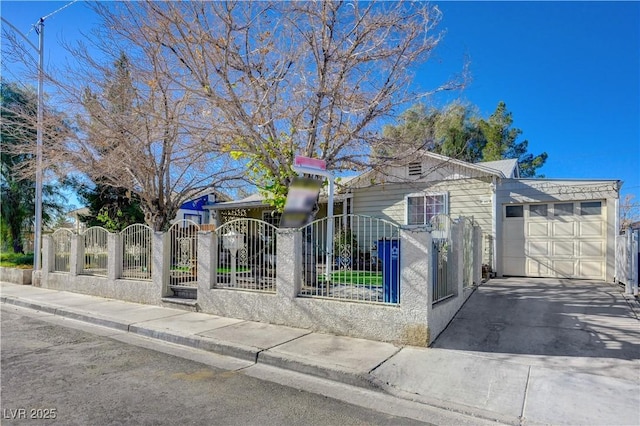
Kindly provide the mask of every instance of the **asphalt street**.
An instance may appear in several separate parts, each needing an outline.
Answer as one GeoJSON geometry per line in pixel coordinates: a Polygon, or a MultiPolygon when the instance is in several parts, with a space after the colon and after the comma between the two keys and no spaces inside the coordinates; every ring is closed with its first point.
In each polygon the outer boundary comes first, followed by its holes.
{"type": "Polygon", "coordinates": [[[3,306],[1,318],[1,404],[2,425],[43,424],[87,425],[126,424],[312,425],[425,424],[408,418],[393,416],[302,390],[249,376],[241,371],[225,370],[151,349],[124,343],[109,337],[63,326],[3,306]]]}

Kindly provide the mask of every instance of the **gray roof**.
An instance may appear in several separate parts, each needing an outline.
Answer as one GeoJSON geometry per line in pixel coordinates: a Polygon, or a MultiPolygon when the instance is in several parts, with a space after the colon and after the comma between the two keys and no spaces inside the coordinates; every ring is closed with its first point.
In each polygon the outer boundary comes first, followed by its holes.
{"type": "Polygon", "coordinates": [[[503,159],[505,160],[490,161],[486,162],[476,163],[478,165],[484,166],[500,172],[507,178],[515,178],[519,177],[519,173],[517,171],[518,163],[518,159],[503,159]]]}

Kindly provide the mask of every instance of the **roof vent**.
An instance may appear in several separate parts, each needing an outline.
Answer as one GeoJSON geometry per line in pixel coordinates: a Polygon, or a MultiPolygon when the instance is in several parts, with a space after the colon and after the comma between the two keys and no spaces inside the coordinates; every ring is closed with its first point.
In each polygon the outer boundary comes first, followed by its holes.
{"type": "Polygon", "coordinates": [[[422,174],[422,163],[420,162],[412,162],[414,163],[409,163],[408,168],[408,175],[411,176],[421,176],[422,174]]]}

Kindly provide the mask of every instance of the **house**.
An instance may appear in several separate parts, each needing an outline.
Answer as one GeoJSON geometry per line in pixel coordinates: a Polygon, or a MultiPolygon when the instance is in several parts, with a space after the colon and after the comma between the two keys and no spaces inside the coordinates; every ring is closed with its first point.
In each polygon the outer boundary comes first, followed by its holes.
{"type": "Polygon", "coordinates": [[[177,213],[173,222],[187,220],[192,221],[199,225],[204,225],[212,223],[210,219],[209,207],[222,200],[225,200],[229,199],[216,191],[206,190],[207,191],[202,191],[191,199],[183,203],[177,213]]]}
{"type": "MultiPolygon", "coordinates": [[[[281,214],[266,202],[266,198],[263,194],[255,193],[239,200],[221,202],[203,206],[209,212],[210,222],[216,226],[216,227],[235,219],[246,218],[260,219],[277,227],[280,222],[281,214]]],[[[343,178],[337,186],[339,191],[334,198],[334,215],[342,215],[346,210],[346,205],[347,201],[343,193],[345,186],[352,178],[343,178]]],[[[326,192],[323,190],[320,194],[318,205],[319,209],[317,213],[317,218],[326,217],[328,200],[326,192]]]]}
{"type": "Polygon", "coordinates": [[[456,218],[460,216],[471,217],[481,228],[485,237],[484,261],[500,276],[561,277],[605,280],[613,281],[615,265],[615,232],[617,228],[619,191],[622,183],[617,180],[537,179],[520,178],[517,161],[513,159],[472,164],[424,151],[419,159],[406,165],[390,167],[382,173],[370,171],[351,181],[344,197],[349,200],[348,212],[381,217],[402,225],[413,226],[426,224],[435,214],[444,213],[456,218]]]}
{"type": "MultiPolygon", "coordinates": [[[[590,180],[521,178],[516,158],[474,164],[425,151],[419,154],[413,162],[403,165],[391,165],[380,171],[373,170],[343,181],[334,202],[334,214],[355,214],[384,219],[403,226],[418,226],[428,224],[431,218],[438,214],[447,214],[453,218],[468,217],[481,227],[483,234],[483,261],[499,276],[558,277],[605,280],[612,281],[615,273],[615,231],[617,227],[619,192],[622,183],[617,180],[590,180]]],[[[264,220],[277,226],[279,217],[260,195],[255,194],[240,200],[220,203],[204,207],[211,211],[211,220],[219,225],[235,218],[248,217],[264,220]]],[[[326,216],[327,197],[321,194],[318,218],[326,216]]]]}

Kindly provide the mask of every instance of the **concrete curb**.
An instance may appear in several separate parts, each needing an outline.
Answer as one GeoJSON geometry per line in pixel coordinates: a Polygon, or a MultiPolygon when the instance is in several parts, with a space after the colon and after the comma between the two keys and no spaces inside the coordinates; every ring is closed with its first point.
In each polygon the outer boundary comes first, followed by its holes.
{"type": "Polygon", "coordinates": [[[154,339],[215,353],[220,355],[232,357],[256,363],[259,350],[246,346],[237,344],[233,345],[221,343],[213,339],[197,335],[186,336],[168,331],[160,331],[146,328],[138,325],[133,324],[128,327],[129,332],[154,339]]]}
{"type": "Polygon", "coordinates": [[[315,376],[336,381],[341,383],[369,389],[379,389],[371,377],[362,375],[342,369],[334,369],[324,366],[309,364],[268,352],[270,349],[260,349],[235,343],[220,342],[208,337],[196,335],[183,335],[169,331],[162,331],[151,329],[135,323],[124,322],[91,315],[87,313],[37,302],[29,301],[11,296],[2,296],[2,303],[21,307],[108,328],[131,333],[153,339],[206,351],[255,363],[259,363],[315,376]]]}
{"type": "Polygon", "coordinates": [[[283,369],[297,372],[335,381],[349,385],[374,390],[381,390],[370,375],[364,375],[343,369],[334,369],[318,365],[309,364],[298,360],[272,353],[267,350],[258,353],[257,363],[268,365],[283,369]]]}
{"type": "Polygon", "coordinates": [[[54,306],[44,304],[36,303],[8,296],[2,298],[2,303],[13,305],[21,307],[38,311],[44,312],[55,315],[58,308],[54,306]]]}

